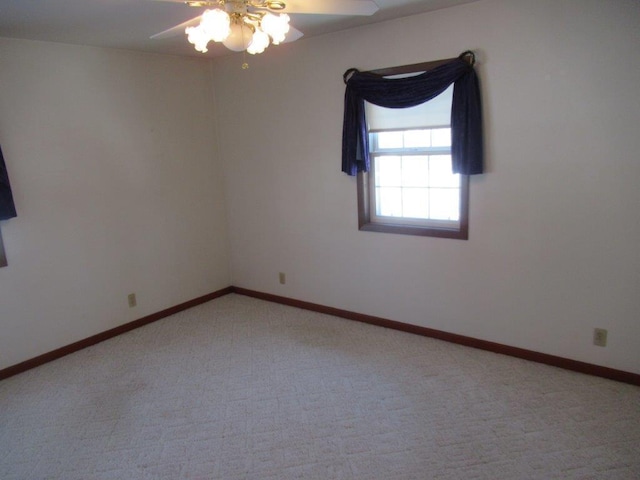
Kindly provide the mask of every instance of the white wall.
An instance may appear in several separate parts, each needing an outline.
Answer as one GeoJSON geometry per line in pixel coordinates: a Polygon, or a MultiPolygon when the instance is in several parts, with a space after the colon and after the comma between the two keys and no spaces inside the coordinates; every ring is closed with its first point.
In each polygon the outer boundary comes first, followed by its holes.
{"type": "Polygon", "coordinates": [[[228,244],[222,179],[216,150],[212,85],[209,62],[120,51],[16,40],[0,39],[0,138],[14,192],[19,217],[1,223],[9,266],[0,270],[0,369],[116,326],[225,287],[229,285],[228,244]],[[126,295],[136,292],[139,306],[129,310],[126,295]]]}
{"type": "Polygon", "coordinates": [[[461,334],[628,371],[640,373],[640,187],[640,94],[640,63],[635,61],[639,47],[640,3],[633,0],[490,0],[269,48],[262,56],[250,57],[250,70],[242,71],[240,55],[214,61],[221,154],[226,170],[234,285],[461,334]],[[470,240],[464,241],[363,232],[357,230],[355,180],[340,173],[343,73],[348,67],[370,69],[452,57],[469,48],[477,52],[484,99],[488,173],[471,181],[470,240]],[[592,346],[593,327],[609,329],[609,345],[605,348],[592,346]],[[279,271],[287,272],[287,285],[278,285],[279,271]]]}

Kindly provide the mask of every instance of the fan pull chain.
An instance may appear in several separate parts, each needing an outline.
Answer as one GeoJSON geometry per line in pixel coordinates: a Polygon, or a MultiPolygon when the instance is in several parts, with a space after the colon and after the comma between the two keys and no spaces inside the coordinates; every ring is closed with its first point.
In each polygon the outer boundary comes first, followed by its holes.
{"type": "MultiPolygon", "coordinates": [[[[246,60],[246,48],[244,48],[243,51],[243,59],[242,68],[243,70],[247,70],[249,67],[249,65],[247,61],[246,60]]],[[[245,39],[244,30],[245,29],[241,28],[242,41],[243,47],[245,44],[245,39]]]]}

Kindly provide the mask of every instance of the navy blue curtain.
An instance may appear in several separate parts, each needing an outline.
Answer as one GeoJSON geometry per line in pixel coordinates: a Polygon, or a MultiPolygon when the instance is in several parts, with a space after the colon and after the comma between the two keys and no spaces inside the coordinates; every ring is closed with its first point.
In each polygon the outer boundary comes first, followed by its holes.
{"type": "Polygon", "coordinates": [[[9,218],[16,217],[17,215],[14,203],[8,175],[1,148],[0,149],[0,220],[5,220],[9,218]]]}
{"type": "Polygon", "coordinates": [[[370,164],[367,125],[365,114],[365,101],[387,108],[403,108],[412,107],[429,101],[444,91],[453,83],[454,87],[451,116],[453,173],[459,173],[467,175],[483,173],[483,154],[482,115],[478,77],[473,67],[474,61],[469,62],[463,59],[467,56],[476,57],[468,51],[461,54],[458,58],[415,76],[392,79],[368,72],[360,72],[356,69],[347,70],[344,75],[346,85],[342,151],[342,171],[350,175],[369,171],[370,164]]]}

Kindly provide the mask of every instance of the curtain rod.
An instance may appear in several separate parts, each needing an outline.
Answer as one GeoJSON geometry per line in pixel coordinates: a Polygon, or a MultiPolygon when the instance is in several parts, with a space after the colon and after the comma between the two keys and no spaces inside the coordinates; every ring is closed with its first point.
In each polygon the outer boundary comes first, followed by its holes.
{"type": "Polygon", "coordinates": [[[395,67],[390,67],[372,70],[365,72],[383,76],[390,75],[395,75],[407,73],[411,73],[421,71],[426,71],[457,59],[462,59],[468,62],[472,67],[475,63],[476,59],[475,54],[469,50],[464,52],[457,57],[413,64],[395,67]]]}

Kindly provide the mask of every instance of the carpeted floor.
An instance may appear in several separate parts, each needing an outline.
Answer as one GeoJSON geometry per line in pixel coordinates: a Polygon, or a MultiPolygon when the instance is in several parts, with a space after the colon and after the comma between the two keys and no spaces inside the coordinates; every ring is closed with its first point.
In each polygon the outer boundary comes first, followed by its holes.
{"type": "Polygon", "coordinates": [[[316,479],[404,480],[409,479],[640,479],[640,388],[444,342],[235,295],[229,295],[0,382],[0,476],[3,480],[74,479],[250,479],[261,480],[316,479]]]}

